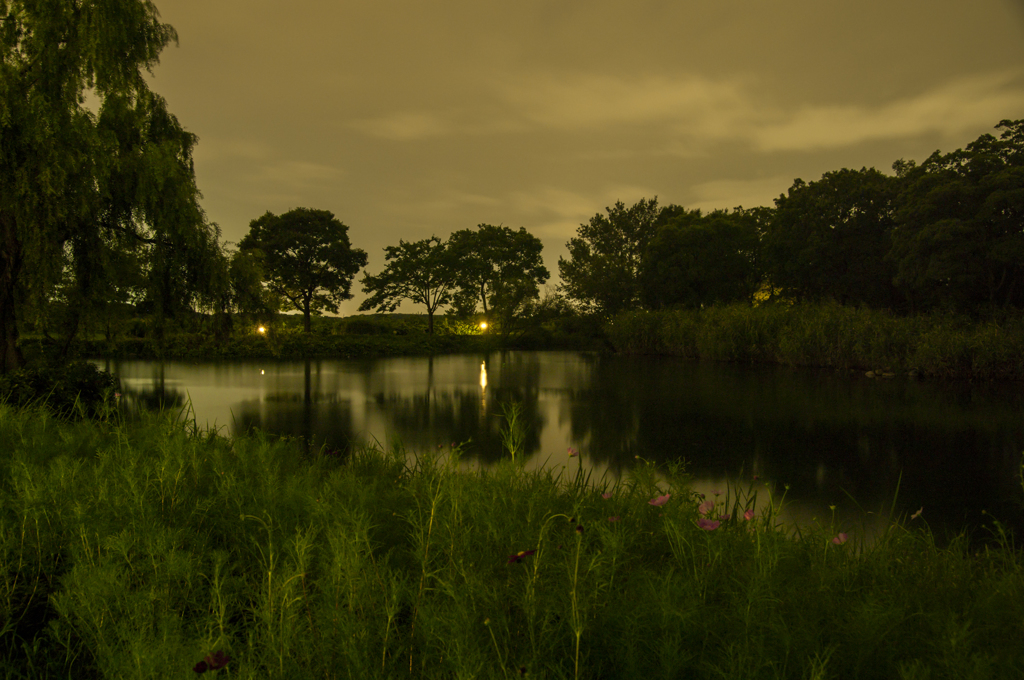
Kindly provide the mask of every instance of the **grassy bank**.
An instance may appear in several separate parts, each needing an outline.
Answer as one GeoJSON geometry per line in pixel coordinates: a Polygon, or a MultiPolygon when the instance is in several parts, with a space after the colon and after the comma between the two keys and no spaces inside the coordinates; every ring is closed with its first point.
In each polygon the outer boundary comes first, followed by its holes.
{"type": "Polygon", "coordinates": [[[617,316],[607,327],[607,333],[616,350],[628,354],[660,354],[724,361],[774,363],[953,378],[1024,380],[1024,318],[1008,318],[1001,321],[979,322],[966,317],[935,314],[900,318],[885,312],[827,304],[738,306],[734,305],[689,311],[633,312],[617,316]]]}
{"type": "Polygon", "coordinates": [[[287,442],[222,437],[164,419],[120,426],[115,419],[63,423],[41,413],[0,408],[1,524],[0,657],[6,677],[187,678],[202,670],[244,678],[505,677],[586,678],[1019,678],[1024,670],[1024,557],[1005,540],[970,554],[964,540],[940,550],[927,532],[907,530],[898,522],[871,548],[843,538],[850,527],[820,526],[789,536],[776,523],[779,501],[755,483],[708,500],[694,497],[681,470],[667,470],[660,486],[649,464],[618,484],[524,473],[511,459],[489,473],[459,472],[456,449],[409,464],[400,451],[361,450],[345,461],[326,451],[307,461],[287,442]]]}

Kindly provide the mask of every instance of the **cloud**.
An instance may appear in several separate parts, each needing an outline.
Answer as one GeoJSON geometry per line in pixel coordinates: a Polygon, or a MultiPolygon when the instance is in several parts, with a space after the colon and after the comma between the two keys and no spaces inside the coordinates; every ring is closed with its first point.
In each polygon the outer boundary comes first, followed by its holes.
{"type": "Polygon", "coordinates": [[[845,105],[803,106],[791,114],[782,122],[758,125],[750,130],[749,137],[756,149],[766,152],[789,150],[806,151],[844,147],[870,141],[916,136],[935,132],[950,136],[984,125],[993,126],[1000,120],[1024,111],[1024,89],[1012,82],[1020,74],[1003,73],[979,75],[946,83],[913,97],[909,97],[874,107],[845,105]]]}
{"type": "Polygon", "coordinates": [[[834,103],[796,105],[772,100],[742,78],[714,80],[698,76],[647,75],[629,79],[597,74],[544,75],[507,81],[494,86],[497,97],[505,100],[509,113],[535,126],[570,132],[590,132],[653,126],[660,137],[661,153],[692,157],[707,153],[711,145],[729,141],[748,144],[759,152],[810,151],[842,148],[866,142],[918,136],[931,133],[954,137],[1024,111],[1024,89],[1021,85],[1021,70],[982,74],[941,83],[915,95],[873,105],[834,103]]]}
{"type": "Polygon", "coordinates": [[[495,86],[496,92],[520,116],[537,125],[564,130],[584,130],[619,125],[638,125],[656,122],[667,122],[682,126],[691,134],[710,134],[717,136],[728,134],[732,123],[747,116],[750,105],[737,83],[726,81],[718,82],[695,76],[674,77],[653,75],[630,79],[594,74],[578,74],[567,76],[548,75],[506,82],[495,86]]]}
{"type": "Polygon", "coordinates": [[[340,178],[345,173],[337,168],[327,165],[303,161],[288,160],[274,163],[265,163],[256,168],[252,178],[256,181],[272,183],[276,185],[284,185],[292,187],[301,187],[311,183],[331,182],[340,178]]]}
{"type": "Polygon", "coordinates": [[[359,120],[352,123],[353,128],[368,135],[394,141],[405,141],[422,139],[449,134],[452,130],[450,124],[441,118],[437,113],[422,112],[399,112],[378,117],[359,120]]]}
{"type": "Polygon", "coordinates": [[[265,143],[251,139],[233,139],[202,136],[195,148],[194,156],[197,161],[217,161],[225,159],[239,159],[247,161],[258,161],[270,157],[270,147],[265,143]]]}

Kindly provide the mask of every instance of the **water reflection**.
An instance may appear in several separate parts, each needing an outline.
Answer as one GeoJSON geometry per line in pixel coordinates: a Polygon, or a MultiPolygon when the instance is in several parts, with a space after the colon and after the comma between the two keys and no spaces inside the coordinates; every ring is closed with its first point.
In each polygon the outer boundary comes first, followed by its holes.
{"type": "Polygon", "coordinates": [[[705,364],[665,359],[634,359],[583,354],[510,352],[486,355],[388,359],[372,361],[240,362],[199,364],[132,362],[106,364],[121,375],[126,393],[147,407],[191,404],[198,421],[236,433],[259,429],[300,439],[306,453],[323,446],[337,451],[376,441],[383,446],[403,446],[414,456],[464,443],[467,468],[490,464],[501,458],[502,405],[521,403],[526,467],[562,469],[568,462],[566,447],[577,447],[593,481],[607,475],[610,481],[628,473],[639,457],[656,462],[685,458],[698,490],[708,494],[757,475],[762,499],[769,489],[778,496],[789,484],[790,517],[829,522],[836,504],[836,521],[875,520],[899,490],[896,509],[910,514],[921,506],[933,529],[978,524],[984,508],[1012,525],[1021,525],[1020,490],[1017,472],[1024,443],[1024,405],[1019,387],[903,381],[878,382],[861,377],[783,368],[705,364]]]}

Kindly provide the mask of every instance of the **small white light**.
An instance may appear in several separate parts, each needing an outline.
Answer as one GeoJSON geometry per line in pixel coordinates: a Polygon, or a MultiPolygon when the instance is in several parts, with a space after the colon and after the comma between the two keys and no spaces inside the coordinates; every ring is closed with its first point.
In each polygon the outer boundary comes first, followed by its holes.
{"type": "Polygon", "coordinates": [[[264,334],[266,331],[265,327],[261,325],[262,326],[259,326],[257,330],[259,334],[264,334]]]}

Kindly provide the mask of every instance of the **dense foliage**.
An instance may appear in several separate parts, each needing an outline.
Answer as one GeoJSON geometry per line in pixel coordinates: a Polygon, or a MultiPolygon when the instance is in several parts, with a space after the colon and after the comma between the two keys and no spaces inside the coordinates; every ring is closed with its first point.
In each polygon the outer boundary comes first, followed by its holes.
{"type": "Polygon", "coordinates": [[[312,313],[321,314],[324,310],[337,313],[339,302],[352,298],[351,287],[352,279],[367,262],[366,252],[352,247],[348,235],[348,228],[329,211],[298,208],[278,216],[268,212],[250,223],[250,231],[239,244],[240,251],[253,253],[262,265],[262,270],[272,292],[288,300],[294,308],[303,314],[306,333],[310,331],[310,318],[312,313]]]}
{"type": "Polygon", "coordinates": [[[656,199],[642,199],[629,209],[620,203],[580,226],[577,237],[568,242],[569,257],[559,261],[564,295],[573,303],[609,318],[622,311],[676,307],[696,308],[713,304],[769,298],[802,301],[833,301],[902,313],[941,310],[978,316],[1024,308],[1024,120],[1003,120],[997,126],[1001,136],[983,135],[963,149],[946,154],[936,152],[920,166],[900,159],[893,164],[894,176],[872,169],[827,171],[818,181],[806,182],[798,178],[771,208],[712,212],[708,216],[673,205],[658,208],[656,199]]]}
{"type": "Polygon", "coordinates": [[[136,0],[82,0],[72,5],[11,0],[0,4],[3,23],[0,32],[0,374],[16,369],[23,363],[17,347],[19,313],[33,315],[71,341],[84,319],[109,316],[129,302],[145,301],[157,319],[165,319],[188,307],[210,302],[219,251],[216,226],[207,223],[200,207],[191,163],[195,136],[185,131],[167,110],[164,100],[149,90],[144,74],[156,64],[161,50],[177,37],[171,27],[161,23],[153,3],[136,0]],[[87,93],[99,101],[98,114],[85,106],[87,93]],[[39,310],[51,311],[40,319],[39,310]]]}

